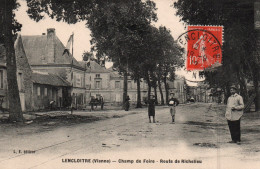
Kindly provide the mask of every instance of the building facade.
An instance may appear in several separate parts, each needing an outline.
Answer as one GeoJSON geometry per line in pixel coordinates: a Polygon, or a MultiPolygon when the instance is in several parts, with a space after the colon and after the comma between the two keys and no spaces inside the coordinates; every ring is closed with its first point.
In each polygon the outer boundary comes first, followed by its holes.
{"type": "Polygon", "coordinates": [[[85,107],[85,98],[86,94],[85,77],[86,69],[80,65],[76,59],[69,52],[65,52],[65,47],[56,35],[55,29],[50,27],[47,31],[47,36],[46,34],[34,36],[22,36],[22,41],[24,46],[25,52],[32,70],[36,72],[55,74],[59,76],[69,82],[72,87],[69,92],[69,94],[72,98],[72,103],[75,108],[85,107]]]}
{"type": "MultiPolygon", "coordinates": [[[[17,75],[17,81],[19,92],[19,93],[21,104],[22,111],[32,110],[33,109],[31,104],[32,100],[32,90],[33,86],[32,81],[32,71],[29,64],[25,53],[24,50],[20,34],[16,39],[14,47],[15,49],[16,62],[17,70],[16,69],[17,75]]],[[[0,91],[1,107],[8,109],[9,106],[8,101],[8,90],[6,62],[6,56],[5,49],[3,45],[0,45],[1,56],[0,57],[0,91]]]]}
{"type": "MultiPolygon", "coordinates": [[[[37,73],[33,72],[30,65],[26,54],[24,48],[21,35],[19,35],[16,40],[14,45],[15,51],[16,61],[17,71],[16,69],[17,75],[17,81],[22,111],[34,111],[42,109],[50,108],[50,101],[54,101],[53,108],[57,107],[61,107],[64,103],[64,101],[59,99],[66,95],[66,91],[70,90],[70,86],[69,82],[68,82],[57,75],[51,75],[47,73],[44,75],[37,73]],[[61,93],[61,95],[58,94],[61,93]]],[[[2,108],[9,109],[8,98],[8,89],[7,78],[6,61],[6,57],[4,45],[0,45],[1,56],[0,57],[0,94],[1,104],[2,108]]]]}

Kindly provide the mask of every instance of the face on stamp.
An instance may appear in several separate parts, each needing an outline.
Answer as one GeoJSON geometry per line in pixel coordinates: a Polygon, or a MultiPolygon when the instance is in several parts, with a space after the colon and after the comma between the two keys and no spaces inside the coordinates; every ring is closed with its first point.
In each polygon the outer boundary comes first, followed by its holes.
{"type": "Polygon", "coordinates": [[[221,26],[188,26],[188,30],[186,33],[182,34],[182,38],[178,38],[179,42],[186,46],[187,43],[187,70],[203,70],[208,67],[209,67],[217,62],[221,64],[222,58],[222,49],[223,27],[221,26]]]}

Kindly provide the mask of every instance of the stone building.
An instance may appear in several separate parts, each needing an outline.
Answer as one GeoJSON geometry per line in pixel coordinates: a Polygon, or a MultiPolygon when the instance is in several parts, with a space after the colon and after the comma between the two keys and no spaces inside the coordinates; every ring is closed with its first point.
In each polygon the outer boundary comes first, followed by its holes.
{"type": "Polygon", "coordinates": [[[92,95],[93,96],[98,99],[101,95],[103,97],[106,102],[110,101],[110,93],[112,92],[110,88],[110,73],[105,67],[100,65],[94,61],[90,61],[89,66],[87,66],[87,62],[83,61],[79,62],[80,63],[82,67],[86,67],[87,69],[85,73],[86,94],[86,102],[89,103],[92,95]]]}
{"type": "MultiPolygon", "coordinates": [[[[20,34],[16,40],[14,45],[15,49],[16,62],[17,68],[17,81],[18,85],[21,104],[22,111],[32,110],[32,104],[31,106],[32,96],[32,85],[33,87],[32,80],[32,71],[29,64],[25,53],[24,50],[20,34]]],[[[9,107],[8,102],[8,90],[6,64],[6,56],[5,49],[3,45],[0,45],[0,54],[1,52],[0,61],[0,93],[1,105],[4,109],[9,107]]]]}
{"type": "MultiPolygon", "coordinates": [[[[185,78],[180,76],[177,76],[174,81],[171,81],[167,80],[169,95],[171,94],[169,93],[174,93],[174,97],[178,99],[180,102],[181,103],[185,103],[185,102],[187,98],[186,93],[186,89],[185,78]]],[[[167,104],[166,101],[166,92],[164,83],[161,83],[162,90],[163,94],[164,103],[167,104]]],[[[161,96],[160,91],[158,86],[157,89],[157,98],[159,105],[161,102],[161,96]]],[[[154,93],[154,89],[152,87],[152,93],[154,93]]]]}
{"type": "MultiPolygon", "coordinates": [[[[124,80],[123,75],[120,75],[117,70],[110,69],[110,85],[112,92],[110,97],[111,97],[111,102],[122,103],[123,99],[123,90],[124,80]]],[[[127,89],[127,94],[130,98],[130,102],[132,103],[136,103],[137,101],[137,83],[129,77],[128,77],[127,81],[127,85],[128,91],[127,89]]],[[[140,83],[141,96],[141,100],[143,103],[146,99],[147,98],[148,86],[143,79],[140,83]]]]}
{"type": "Polygon", "coordinates": [[[70,99],[68,91],[72,89],[70,83],[59,76],[55,74],[46,73],[42,73],[42,72],[37,73],[33,72],[32,75],[33,88],[32,91],[32,100],[31,104],[33,108],[33,110],[48,109],[67,107],[71,106],[70,102],[69,98],[70,99]],[[49,103],[54,102],[51,104],[49,103]]]}
{"type": "Polygon", "coordinates": [[[81,107],[85,105],[86,86],[85,88],[85,75],[86,69],[80,65],[76,59],[68,52],[63,52],[65,51],[65,47],[56,35],[54,27],[47,29],[47,35],[45,34],[34,36],[22,36],[22,41],[24,46],[25,52],[32,70],[39,72],[43,72],[57,75],[69,82],[72,87],[69,93],[72,97],[72,102],[76,108],[81,107]]]}
{"type": "MultiPolygon", "coordinates": [[[[70,90],[70,84],[59,76],[57,75],[52,75],[48,74],[42,75],[42,73],[37,73],[32,70],[25,52],[21,36],[19,35],[16,40],[14,45],[15,49],[16,62],[17,68],[17,81],[22,111],[32,111],[41,109],[45,109],[50,107],[50,101],[55,101],[52,107],[60,107],[64,105],[64,100],[60,100],[59,97],[62,98],[64,97],[66,91],[70,90]]],[[[0,98],[2,102],[1,105],[4,108],[8,108],[8,90],[6,66],[6,57],[4,45],[0,45],[0,54],[1,52],[0,59],[0,98]]]]}
{"type": "MultiPolygon", "coordinates": [[[[90,61],[90,66],[85,66],[88,64],[87,63],[83,61],[78,63],[82,64],[80,65],[83,67],[87,67],[86,73],[85,76],[85,81],[87,93],[86,98],[86,102],[89,103],[91,97],[99,98],[101,96],[103,97],[105,102],[108,103],[112,103],[121,104],[123,101],[123,76],[120,75],[117,70],[113,70],[112,68],[107,69],[103,66],[100,65],[94,61],[90,61]]],[[[134,104],[137,100],[137,87],[135,82],[129,76],[128,81],[128,94],[131,100],[130,101],[134,104]]],[[[147,97],[147,87],[146,83],[142,82],[141,83],[141,88],[142,102],[144,99],[144,97],[147,97]]]]}

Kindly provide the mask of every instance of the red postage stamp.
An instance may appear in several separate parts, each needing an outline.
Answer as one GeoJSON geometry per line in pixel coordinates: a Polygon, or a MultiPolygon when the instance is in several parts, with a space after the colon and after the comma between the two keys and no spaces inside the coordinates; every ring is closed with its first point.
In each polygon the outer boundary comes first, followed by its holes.
{"type": "Polygon", "coordinates": [[[209,67],[217,62],[221,64],[222,58],[222,49],[223,31],[223,27],[221,26],[188,26],[188,30],[185,38],[187,41],[187,70],[203,70],[208,67],[209,67]]]}

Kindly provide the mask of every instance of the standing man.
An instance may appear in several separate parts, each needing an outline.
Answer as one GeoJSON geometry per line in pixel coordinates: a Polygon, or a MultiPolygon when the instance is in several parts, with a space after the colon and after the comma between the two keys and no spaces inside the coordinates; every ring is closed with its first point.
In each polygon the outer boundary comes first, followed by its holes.
{"type": "Polygon", "coordinates": [[[243,110],[244,106],[243,98],[238,94],[237,95],[237,90],[236,86],[232,85],[230,90],[231,96],[228,98],[226,112],[225,116],[227,120],[231,136],[232,139],[233,140],[228,143],[235,143],[240,144],[241,139],[240,124],[240,120],[243,114],[243,110]]]}
{"type": "Polygon", "coordinates": [[[95,97],[93,96],[91,96],[91,100],[90,103],[91,107],[91,111],[95,110],[94,109],[95,97]]]}
{"type": "Polygon", "coordinates": [[[175,98],[174,97],[174,93],[170,93],[170,97],[168,105],[169,105],[170,109],[170,113],[172,117],[172,123],[176,122],[175,121],[175,117],[176,109],[175,107],[179,104],[179,101],[175,98]]]}
{"type": "Polygon", "coordinates": [[[102,96],[100,96],[100,97],[101,110],[103,110],[104,104],[104,100],[102,96]]]}
{"type": "Polygon", "coordinates": [[[125,111],[128,111],[130,106],[130,101],[129,103],[130,98],[127,94],[127,96],[125,100],[125,111]]]}

